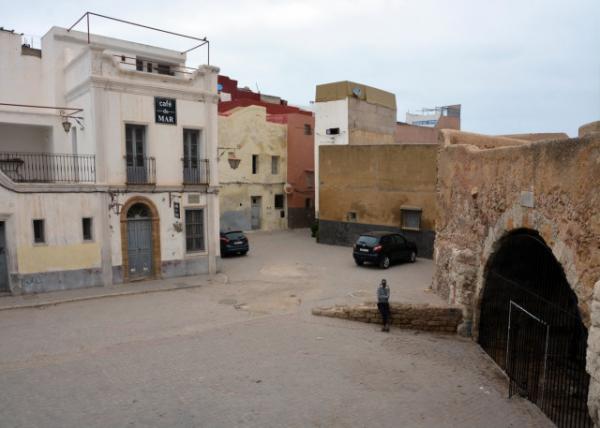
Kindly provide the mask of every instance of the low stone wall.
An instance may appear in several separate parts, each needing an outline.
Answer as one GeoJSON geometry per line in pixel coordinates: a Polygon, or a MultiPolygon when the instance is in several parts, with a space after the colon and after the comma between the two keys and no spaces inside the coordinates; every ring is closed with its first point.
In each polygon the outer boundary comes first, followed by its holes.
{"type": "MultiPolygon", "coordinates": [[[[462,312],[460,308],[454,307],[440,307],[421,304],[391,303],[390,307],[392,318],[392,326],[409,329],[428,331],[452,333],[456,333],[458,325],[462,323],[462,312]]],[[[383,323],[375,302],[368,302],[363,304],[355,306],[342,305],[338,306],[314,308],[312,314],[318,316],[325,316],[369,323],[383,323]]]]}

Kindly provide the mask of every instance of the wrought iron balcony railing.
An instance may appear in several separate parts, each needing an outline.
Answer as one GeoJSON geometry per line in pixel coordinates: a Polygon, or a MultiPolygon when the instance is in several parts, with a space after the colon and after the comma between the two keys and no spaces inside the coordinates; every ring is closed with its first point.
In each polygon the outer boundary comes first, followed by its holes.
{"type": "Polygon", "coordinates": [[[202,159],[182,158],[183,166],[183,185],[204,184],[209,184],[209,159],[202,159]]]}
{"type": "Polygon", "coordinates": [[[156,184],[156,178],[155,157],[149,157],[128,155],[125,157],[126,169],[126,184],[156,184]]]}
{"type": "Polygon", "coordinates": [[[8,152],[0,152],[0,170],[14,182],[27,183],[94,183],[96,178],[95,155],[83,155],[48,153],[8,152]]]}

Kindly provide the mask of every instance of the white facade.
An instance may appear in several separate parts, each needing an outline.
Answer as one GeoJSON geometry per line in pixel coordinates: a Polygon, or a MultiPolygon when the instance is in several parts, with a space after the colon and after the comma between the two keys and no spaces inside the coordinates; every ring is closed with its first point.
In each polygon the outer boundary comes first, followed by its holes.
{"type": "MultiPolygon", "coordinates": [[[[86,34],[54,27],[43,37],[41,52],[22,48],[20,35],[0,30],[0,103],[81,108],[68,133],[63,128],[60,109],[38,108],[0,105],[0,235],[0,246],[5,241],[4,257],[8,267],[5,280],[0,258],[0,287],[16,293],[113,284],[143,277],[152,278],[217,272],[219,256],[218,234],[217,103],[217,67],[185,68],[185,55],[174,51],[93,35],[89,45],[86,34]],[[155,101],[175,100],[176,124],[157,123],[155,101]],[[136,202],[148,208],[139,215],[141,254],[136,253],[131,242],[134,221],[127,212],[136,202]],[[34,220],[43,220],[43,242],[34,236],[34,220]],[[91,219],[91,235],[83,236],[83,218],[91,219]]],[[[73,112],[65,109],[62,116],[73,112]]]]}
{"type": "Polygon", "coordinates": [[[322,145],[345,145],[349,144],[348,120],[349,116],[349,104],[348,97],[340,100],[327,101],[323,102],[315,102],[314,106],[315,118],[315,149],[314,153],[315,159],[315,211],[317,218],[319,211],[319,189],[320,185],[319,172],[319,147],[322,145]],[[339,132],[336,134],[331,132],[339,132]]]}

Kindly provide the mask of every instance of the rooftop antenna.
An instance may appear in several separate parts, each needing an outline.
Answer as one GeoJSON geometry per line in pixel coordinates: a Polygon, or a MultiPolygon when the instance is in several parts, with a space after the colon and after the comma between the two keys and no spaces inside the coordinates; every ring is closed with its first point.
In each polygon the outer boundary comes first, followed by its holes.
{"type": "Polygon", "coordinates": [[[261,93],[257,82],[255,82],[256,87],[257,89],[257,93],[261,94],[259,93],[261,93]]]}

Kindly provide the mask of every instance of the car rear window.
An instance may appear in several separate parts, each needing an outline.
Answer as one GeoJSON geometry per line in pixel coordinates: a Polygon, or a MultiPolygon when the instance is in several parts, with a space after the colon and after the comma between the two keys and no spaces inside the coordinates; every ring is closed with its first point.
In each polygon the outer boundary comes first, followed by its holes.
{"type": "Polygon", "coordinates": [[[241,239],[245,237],[243,233],[239,232],[229,232],[225,234],[228,239],[235,240],[241,239]]]}
{"type": "Polygon", "coordinates": [[[370,246],[374,245],[378,242],[378,238],[371,236],[360,236],[357,241],[357,244],[367,245],[370,246]]]}

